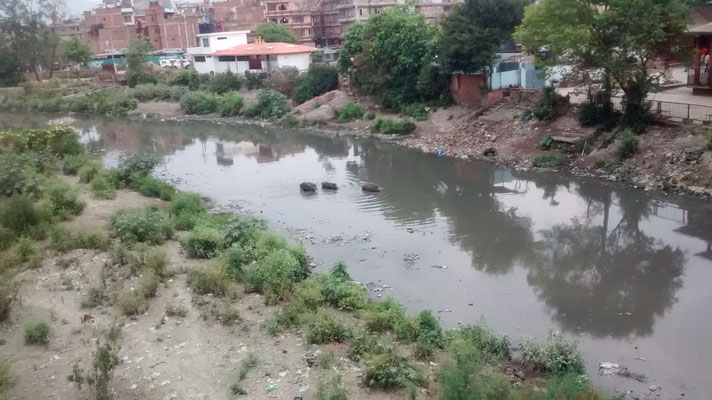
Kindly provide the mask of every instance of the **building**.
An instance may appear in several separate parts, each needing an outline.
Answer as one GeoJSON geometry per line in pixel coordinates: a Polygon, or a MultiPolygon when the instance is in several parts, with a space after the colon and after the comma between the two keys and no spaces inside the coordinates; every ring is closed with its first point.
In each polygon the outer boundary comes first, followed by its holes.
{"type": "Polygon", "coordinates": [[[286,25],[294,32],[302,44],[313,45],[314,43],[312,20],[312,10],[317,8],[319,5],[311,5],[305,0],[263,0],[265,20],[286,25]]]}
{"type": "Polygon", "coordinates": [[[73,19],[69,19],[52,25],[51,28],[60,40],[67,40],[71,39],[75,37],[82,38],[82,22],[78,17],[73,19]]]}
{"type": "Polygon", "coordinates": [[[237,68],[235,66],[231,69],[229,63],[218,63],[218,57],[214,55],[216,52],[234,47],[240,45],[247,44],[247,36],[250,31],[232,31],[230,32],[223,32],[200,34],[196,35],[198,47],[188,47],[187,52],[192,59],[195,70],[201,74],[226,72],[227,70],[231,70],[237,73],[237,68]]]}
{"type": "Polygon", "coordinates": [[[694,39],[694,55],[692,67],[688,69],[687,80],[687,86],[692,88],[693,94],[703,94],[708,95],[712,94],[712,79],[710,79],[710,59],[709,55],[712,48],[712,4],[704,4],[692,8],[691,24],[688,27],[688,32],[694,39]]]}
{"type": "Polygon", "coordinates": [[[419,13],[423,14],[430,23],[434,24],[438,24],[443,17],[451,12],[454,6],[464,3],[464,0],[417,0],[416,7],[419,13]]]}
{"type": "MultiPolygon", "coordinates": [[[[214,49],[212,40],[217,41],[219,36],[213,36],[197,35],[208,46],[189,49],[196,71],[200,73],[223,73],[229,71],[242,74],[248,71],[257,72],[269,72],[281,67],[293,67],[302,72],[306,71],[311,63],[311,55],[317,48],[303,45],[279,42],[269,43],[247,43],[215,50],[211,54],[206,53],[210,49],[214,49]]],[[[236,33],[234,41],[243,40],[236,35],[243,34],[246,41],[246,31],[236,33]]],[[[222,46],[221,42],[218,46],[222,46]]]]}

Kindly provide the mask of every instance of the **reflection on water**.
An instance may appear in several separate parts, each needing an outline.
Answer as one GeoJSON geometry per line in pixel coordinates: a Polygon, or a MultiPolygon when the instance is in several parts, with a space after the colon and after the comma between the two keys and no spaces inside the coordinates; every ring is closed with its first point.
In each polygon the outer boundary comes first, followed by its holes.
{"type": "MultiPolygon", "coordinates": [[[[237,204],[268,219],[274,228],[288,231],[294,239],[301,239],[322,269],[342,259],[348,263],[357,279],[393,284],[395,297],[413,309],[434,308],[446,324],[473,323],[482,317],[495,327],[517,337],[524,333],[539,334],[556,327],[579,337],[592,371],[600,361],[615,361],[649,375],[652,381],[689,394],[712,392],[712,383],[705,381],[711,355],[705,343],[712,330],[712,320],[704,318],[712,302],[708,284],[712,278],[712,207],[706,201],[661,197],[615,185],[553,173],[532,173],[498,169],[486,164],[427,155],[374,140],[339,137],[332,138],[260,127],[230,127],[201,123],[168,123],[82,120],[74,123],[88,147],[112,162],[122,152],[150,151],[165,156],[159,174],[177,182],[181,188],[200,192],[218,203],[237,204]],[[302,181],[336,181],[340,191],[302,197],[297,184],[302,181]],[[384,188],[383,194],[365,194],[360,191],[361,182],[373,182],[384,188]],[[420,256],[415,263],[403,263],[408,253],[420,256]],[[344,241],[324,243],[324,238],[340,235],[344,241]],[[634,364],[637,356],[649,362],[634,364]]],[[[633,383],[608,378],[600,384],[634,389],[633,383]]],[[[14,124],[5,116],[4,124],[14,124]]]]}

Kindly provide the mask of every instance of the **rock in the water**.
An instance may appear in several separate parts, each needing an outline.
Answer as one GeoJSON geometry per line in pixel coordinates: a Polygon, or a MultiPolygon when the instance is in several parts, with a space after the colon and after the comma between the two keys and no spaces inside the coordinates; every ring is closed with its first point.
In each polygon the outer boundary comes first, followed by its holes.
{"type": "Polygon", "coordinates": [[[496,155],[496,149],[493,147],[489,147],[483,151],[483,156],[488,157],[492,157],[496,155]]]}
{"type": "Polygon", "coordinates": [[[684,148],[685,161],[689,163],[689,162],[698,161],[699,159],[702,155],[704,151],[705,150],[701,147],[687,147],[689,148],[684,148]]]}
{"type": "Polygon", "coordinates": [[[337,190],[338,188],[337,184],[332,182],[322,182],[321,185],[322,189],[329,190],[337,190]]]}
{"type": "Polygon", "coordinates": [[[372,183],[364,183],[362,186],[362,190],[365,192],[380,192],[381,190],[381,188],[379,186],[372,183]]]}
{"type": "Polygon", "coordinates": [[[317,190],[317,186],[315,183],[309,182],[303,182],[301,183],[300,184],[300,190],[303,192],[314,192],[317,190]]]}

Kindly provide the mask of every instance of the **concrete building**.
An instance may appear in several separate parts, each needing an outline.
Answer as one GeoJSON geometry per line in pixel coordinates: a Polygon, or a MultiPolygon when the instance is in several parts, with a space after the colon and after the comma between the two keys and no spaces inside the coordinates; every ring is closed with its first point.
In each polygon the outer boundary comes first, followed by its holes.
{"type": "MultiPolygon", "coordinates": [[[[306,71],[311,63],[311,55],[317,48],[303,45],[279,42],[273,43],[259,43],[241,44],[231,47],[218,50],[208,54],[202,49],[210,49],[210,46],[197,49],[190,49],[196,71],[200,73],[223,73],[229,71],[243,75],[246,71],[259,72],[270,72],[277,68],[284,67],[293,67],[302,72],[306,71]]],[[[202,40],[206,40],[205,36],[199,35],[202,40]]],[[[210,40],[206,43],[210,45],[210,40]]]]}
{"type": "Polygon", "coordinates": [[[60,40],[68,40],[74,37],[82,38],[82,21],[78,17],[73,19],[69,19],[52,25],[51,28],[54,33],[58,36],[60,40]]]}
{"type": "MultiPolygon", "coordinates": [[[[223,64],[218,64],[218,59],[213,55],[218,51],[223,50],[247,43],[247,35],[250,31],[233,31],[229,32],[223,32],[203,34],[196,35],[198,47],[191,47],[187,48],[187,53],[192,59],[195,70],[199,73],[204,74],[208,73],[225,72],[228,66],[223,64]]],[[[234,73],[238,69],[232,69],[234,73]]]]}
{"type": "Polygon", "coordinates": [[[451,12],[456,5],[464,3],[464,0],[417,0],[416,7],[419,13],[423,14],[430,23],[434,24],[438,24],[443,17],[451,12]]]}
{"type": "Polygon", "coordinates": [[[265,20],[285,25],[292,29],[302,44],[314,45],[312,16],[312,12],[319,5],[312,5],[305,0],[263,0],[265,20]]]}

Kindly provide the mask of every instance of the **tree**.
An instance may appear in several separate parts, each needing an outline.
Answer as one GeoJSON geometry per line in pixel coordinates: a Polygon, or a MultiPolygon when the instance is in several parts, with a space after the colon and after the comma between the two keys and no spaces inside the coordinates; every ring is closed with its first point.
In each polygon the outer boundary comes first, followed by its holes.
{"type": "Polygon", "coordinates": [[[510,38],[515,28],[522,20],[524,4],[521,0],[466,0],[464,4],[458,6],[443,20],[437,41],[436,52],[440,64],[446,71],[480,72],[491,64],[503,42],[510,38]]]}
{"type": "Polygon", "coordinates": [[[82,64],[88,62],[92,56],[92,52],[88,45],[83,42],[78,37],[74,37],[63,42],[61,46],[61,55],[63,60],[76,64],[82,64]]]}
{"type": "Polygon", "coordinates": [[[689,9],[683,0],[543,0],[538,4],[527,7],[522,25],[516,29],[515,37],[531,51],[535,53],[545,49],[548,60],[539,59],[540,64],[566,63],[584,69],[603,71],[602,86],[606,105],[609,109],[611,85],[614,81],[624,93],[622,124],[638,133],[642,132],[649,121],[649,111],[646,105],[647,94],[653,86],[653,81],[648,74],[647,65],[658,58],[685,58],[690,49],[686,42],[686,25],[689,18],[689,9]]]}
{"type": "Polygon", "coordinates": [[[262,38],[266,42],[280,42],[291,43],[295,44],[300,42],[292,30],[288,27],[284,25],[273,22],[266,22],[259,25],[257,29],[257,35],[262,38]]]}
{"type": "Polygon", "coordinates": [[[155,79],[146,70],[146,65],[150,52],[154,49],[152,45],[149,41],[142,39],[138,39],[130,42],[125,55],[127,66],[127,71],[126,75],[128,84],[131,88],[140,83],[155,83],[155,79]]]}
{"type": "Polygon", "coordinates": [[[427,23],[423,15],[419,14],[404,5],[389,8],[365,21],[351,25],[342,38],[343,46],[339,59],[339,68],[342,73],[351,71],[352,83],[366,94],[376,95],[381,103],[388,108],[397,110],[401,107],[418,101],[419,97],[415,89],[419,74],[423,66],[431,62],[430,56],[435,36],[435,29],[427,23]]]}
{"type": "Polygon", "coordinates": [[[23,81],[24,79],[22,72],[22,68],[15,56],[12,53],[11,49],[4,46],[0,45],[0,86],[4,87],[15,86],[23,81]]]}

